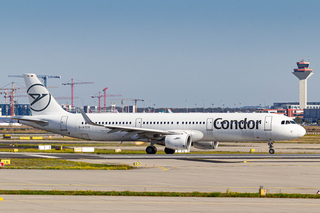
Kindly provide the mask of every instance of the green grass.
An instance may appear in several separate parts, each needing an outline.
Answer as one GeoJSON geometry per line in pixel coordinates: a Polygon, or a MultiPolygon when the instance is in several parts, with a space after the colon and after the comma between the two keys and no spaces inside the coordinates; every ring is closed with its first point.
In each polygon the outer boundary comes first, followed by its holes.
{"type": "Polygon", "coordinates": [[[77,162],[58,159],[45,159],[41,158],[33,159],[29,159],[11,158],[10,161],[11,159],[10,165],[7,165],[3,167],[0,167],[0,169],[38,169],[59,170],[126,170],[134,168],[132,166],[124,165],[119,165],[97,164],[93,164],[82,162],[77,162]]]}
{"type": "Polygon", "coordinates": [[[247,193],[231,192],[227,193],[215,192],[145,192],[123,191],[82,191],[84,190],[78,191],[70,191],[52,190],[48,191],[42,190],[0,190],[0,195],[60,195],[91,196],[145,196],[168,197],[235,197],[258,198],[290,198],[319,199],[320,195],[312,194],[289,194],[283,193],[273,194],[269,194],[262,196],[258,193],[247,193]]]}

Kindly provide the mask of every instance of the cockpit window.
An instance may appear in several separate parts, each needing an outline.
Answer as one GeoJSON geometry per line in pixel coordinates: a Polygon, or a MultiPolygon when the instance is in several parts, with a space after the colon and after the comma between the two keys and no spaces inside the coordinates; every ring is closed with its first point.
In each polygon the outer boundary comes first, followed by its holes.
{"type": "Polygon", "coordinates": [[[287,124],[296,124],[296,122],[291,120],[285,120],[281,121],[281,123],[282,125],[287,124]]]}

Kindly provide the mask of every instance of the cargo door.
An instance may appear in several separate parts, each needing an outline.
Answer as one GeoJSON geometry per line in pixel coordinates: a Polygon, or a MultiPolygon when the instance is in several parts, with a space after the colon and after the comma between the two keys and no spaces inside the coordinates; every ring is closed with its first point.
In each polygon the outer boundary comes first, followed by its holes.
{"type": "Polygon", "coordinates": [[[83,139],[90,140],[89,135],[87,133],[83,133],[81,134],[83,139]]]}
{"type": "Polygon", "coordinates": [[[63,116],[61,117],[60,126],[60,130],[63,131],[67,131],[67,124],[68,116],[63,116]]]}

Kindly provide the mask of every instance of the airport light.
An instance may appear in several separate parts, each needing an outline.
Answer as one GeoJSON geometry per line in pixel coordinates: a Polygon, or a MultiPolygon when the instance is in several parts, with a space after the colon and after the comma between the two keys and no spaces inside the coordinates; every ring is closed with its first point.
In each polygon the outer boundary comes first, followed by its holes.
{"type": "Polygon", "coordinates": [[[188,100],[186,100],[187,104],[186,113],[188,113],[188,100]]]}
{"type": "Polygon", "coordinates": [[[203,99],[203,112],[205,112],[205,101],[207,100],[203,99]]]}

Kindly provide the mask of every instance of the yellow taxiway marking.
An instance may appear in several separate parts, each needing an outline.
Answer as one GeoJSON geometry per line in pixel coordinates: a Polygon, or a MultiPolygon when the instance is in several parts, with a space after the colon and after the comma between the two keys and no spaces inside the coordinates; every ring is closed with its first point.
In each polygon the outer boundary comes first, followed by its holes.
{"type": "Polygon", "coordinates": [[[170,170],[170,169],[163,167],[156,167],[162,170],[160,171],[165,171],[170,170]]]}

